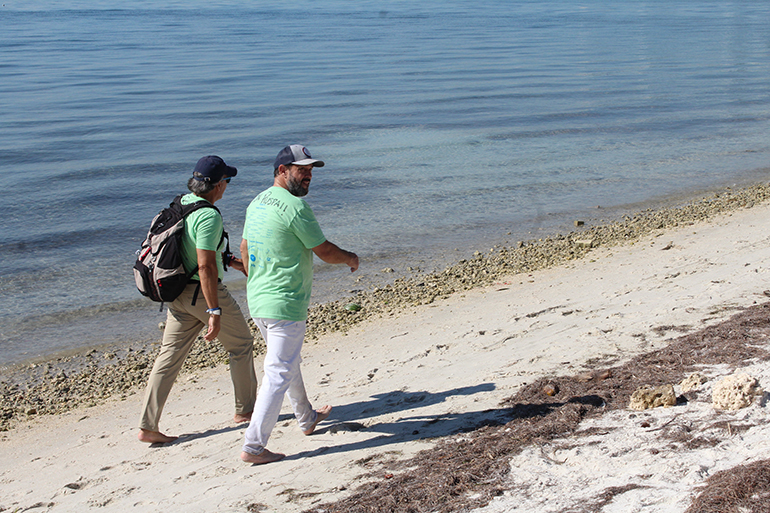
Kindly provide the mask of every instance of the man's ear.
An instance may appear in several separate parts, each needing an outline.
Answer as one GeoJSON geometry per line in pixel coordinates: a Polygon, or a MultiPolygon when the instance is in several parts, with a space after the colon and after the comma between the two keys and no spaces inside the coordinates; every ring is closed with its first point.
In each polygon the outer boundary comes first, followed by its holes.
{"type": "Polygon", "coordinates": [[[277,174],[275,174],[274,180],[278,180],[281,183],[286,180],[287,173],[286,173],[288,169],[285,165],[280,165],[278,169],[277,170],[277,174]]]}

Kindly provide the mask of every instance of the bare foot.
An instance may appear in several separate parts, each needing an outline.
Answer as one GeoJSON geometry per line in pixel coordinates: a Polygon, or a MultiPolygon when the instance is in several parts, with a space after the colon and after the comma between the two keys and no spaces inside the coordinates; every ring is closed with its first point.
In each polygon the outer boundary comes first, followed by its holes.
{"type": "Polygon", "coordinates": [[[265,464],[278,461],[284,458],[286,454],[278,453],[274,453],[266,449],[264,449],[260,454],[256,455],[250,454],[252,453],[242,452],[240,457],[244,462],[251,463],[257,465],[265,464]]]}
{"type": "Polygon", "coordinates": [[[324,420],[329,417],[332,410],[332,405],[326,405],[316,410],[317,416],[315,422],[306,430],[302,432],[306,435],[311,435],[314,431],[317,425],[324,420]]]}
{"type": "Polygon", "coordinates": [[[250,413],[242,414],[235,414],[234,417],[234,422],[237,423],[241,423],[250,422],[252,416],[252,412],[248,412],[250,413]]]}
{"type": "Polygon", "coordinates": [[[162,433],[158,431],[152,431],[144,429],[140,429],[140,432],[138,436],[138,439],[143,442],[150,443],[168,443],[176,440],[178,437],[167,436],[162,433]]]}

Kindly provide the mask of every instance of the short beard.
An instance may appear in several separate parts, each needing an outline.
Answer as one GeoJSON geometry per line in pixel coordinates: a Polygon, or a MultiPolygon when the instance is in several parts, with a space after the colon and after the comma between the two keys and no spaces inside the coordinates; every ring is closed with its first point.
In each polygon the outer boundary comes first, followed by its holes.
{"type": "Polygon", "coordinates": [[[296,181],[290,178],[287,182],[287,190],[293,195],[297,197],[302,197],[308,194],[309,190],[308,188],[302,186],[301,181],[296,181]]]}

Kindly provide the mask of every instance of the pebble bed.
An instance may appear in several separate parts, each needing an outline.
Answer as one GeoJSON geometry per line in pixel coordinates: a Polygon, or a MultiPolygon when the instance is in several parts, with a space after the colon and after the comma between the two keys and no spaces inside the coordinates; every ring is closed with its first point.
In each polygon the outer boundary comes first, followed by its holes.
{"type": "MultiPolygon", "coordinates": [[[[519,242],[512,247],[494,247],[488,253],[476,252],[472,258],[462,260],[440,272],[397,278],[392,283],[339,300],[311,307],[309,314],[307,340],[313,340],[330,332],[344,332],[367,318],[397,315],[407,308],[431,303],[462,291],[490,285],[507,277],[560,265],[586,256],[595,248],[630,243],[655,232],[708,220],[719,214],[764,203],[770,199],[770,184],[759,184],[736,191],[728,189],[676,207],[654,210],[650,209],[598,226],[587,226],[576,220],[576,230],[542,239],[519,242]]],[[[10,370],[0,377],[0,431],[7,431],[19,423],[38,416],[58,414],[79,407],[101,404],[108,400],[123,399],[143,390],[159,348],[157,342],[145,346],[116,348],[112,350],[92,350],[84,354],[63,357],[10,370]]],[[[217,341],[208,342],[199,335],[182,370],[182,375],[228,363],[228,356],[217,341]]],[[[248,320],[255,337],[255,354],[264,353],[264,344],[253,322],[248,320]]]]}

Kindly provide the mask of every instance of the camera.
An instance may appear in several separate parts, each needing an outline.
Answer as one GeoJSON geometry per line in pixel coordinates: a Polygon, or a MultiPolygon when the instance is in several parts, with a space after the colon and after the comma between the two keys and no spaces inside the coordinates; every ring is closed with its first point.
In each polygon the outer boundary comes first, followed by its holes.
{"type": "Polygon", "coordinates": [[[229,252],[226,251],[222,253],[222,259],[225,269],[230,266],[233,257],[233,253],[229,252]]]}

